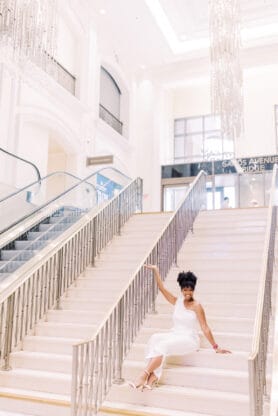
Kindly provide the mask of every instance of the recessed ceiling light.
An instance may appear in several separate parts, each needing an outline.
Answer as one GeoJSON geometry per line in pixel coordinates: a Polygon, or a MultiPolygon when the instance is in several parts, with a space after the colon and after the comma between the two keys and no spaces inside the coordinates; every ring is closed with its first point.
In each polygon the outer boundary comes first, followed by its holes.
{"type": "Polygon", "coordinates": [[[99,12],[101,15],[105,15],[106,14],[106,10],[104,9],[100,9],[99,12]]]}
{"type": "Polygon", "coordinates": [[[142,64],[141,63],[140,68],[144,70],[145,68],[146,70],[146,65],[142,64]]]}

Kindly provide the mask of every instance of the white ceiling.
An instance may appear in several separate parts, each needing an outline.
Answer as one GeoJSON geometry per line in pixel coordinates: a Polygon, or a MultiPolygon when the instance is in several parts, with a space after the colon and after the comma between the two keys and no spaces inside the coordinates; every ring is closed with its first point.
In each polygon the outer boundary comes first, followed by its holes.
{"type": "MultiPolygon", "coordinates": [[[[112,57],[124,68],[133,73],[142,70],[144,66],[148,69],[160,68],[179,62],[208,58],[209,35],[208,30],[208,0],[90,0],[89,4],[93,13],[93,20],[98,32],[101,48],[105,55],[112,57]],[[160,17],[156,14],[160,12],[160,17]]],[[[272,45],[278,45],[278,0],[240,0],[243,45],[244,49],[268,47],[272,45]]]]}

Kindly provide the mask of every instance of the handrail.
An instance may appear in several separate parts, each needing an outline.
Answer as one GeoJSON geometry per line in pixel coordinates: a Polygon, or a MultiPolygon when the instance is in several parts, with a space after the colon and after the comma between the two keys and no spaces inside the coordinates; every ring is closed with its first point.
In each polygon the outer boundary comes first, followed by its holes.
{"type": "MultiPolygon", "coordinates": [[[[85,183],[87,184],[88,180],[95,174],[92,174],[85,178],[85,179],[81,180],[76,184],[72,186],[63,192],[59,194],[53,198],[32,211],[32,212],[22,216],[16,221],[15,221],[5,228],[0,231],[0,235],[6,232],[23,221],[37,213],[60,199],[78,187],[82,184],[85,183]]],[[[95,191],[96,190],[94,186],[92,185],[95,191]]]]}
{"type": "Polygon", "coordinates": [[[0,365],[6,370],[10,369],[9,357],[11,352],[18,346],[23,339],[46,314],[48,310],[59,306],[61,297],[87,267],[94,264],[96,257],[99,253],[115,235],[120,233],[121,228],[135,211],[142,209],[142,180],[137,178],[124,187],[119,193],[96,212],[92,211],[85,215],[53,243],[41,250],[39,256],[32,259],[5,280],[5,286],[1,286],[0,297],[0,365]]]}
{"type": "Polygon", "coordinates": [[[270,197],[267,220],[266,233],[263,252],[263,262],[261,270],[260,277],[256,312],[251,352],[248,358],[249,378],[250,408],[250,416],[263,416],[263,411],[264,395],[266,392],[266,367],[269,327],[269,323],[271,311],[271,298],[272,280],[274,261],[274,253],[276,226],[277,208],[274,204],[275,193],[278,182],[278,172],[277,165],[274,165],[270,197]]]}
{"type": "Polygon", "coordinates": [[[123,123],[119,120],[107,109],[101,104],[99,104],[99,117],[112,127],[115,130],[120,134],[122,134],[123,128],[123,123]]]}
{"type": "Polygon", "coordinates": [[[93,173],[96,173],[94,174],[99,173],[106,170],[110,170],[110,169],[118,173],[122,176],[129,180],[131,179],[130,177],[126,175],[116,168],[112,167],[103,167],[105,168],[101,168],[97,171],[93,173]]]}
{"type": "MultiPolygon", "coordinates": [[[[40,183],[45,180],[50,178],[52,176],[59,174],[64,174],[72,177],[79,180],[78,184],[73,185],[60,194],[48,201],[44,204],[40,205],[37,209],[32,210],[32,212],[25,215],[19,218],[19,219],[0,231],[0,235],[17,225],[22,221],[26,220],[28,218],[38,212],[42,209],[50,205],[76,188],[83,183],[87,184],[91,186],[95,192],[97,191],[95,186],[91,182],[87,182],[95,176],[104,170],[109,169],[116,172],[125,178],[131,180],[130,178],[121,172],[117,169],[111,167],[107,168],[102,168],[94,172],[82,180],[78,177],[68,172],[58,171],[52,173],[41,179],[40,183]]],[[[2,199],[0,199],[0,203],[9,199],[35,185],[40,182],[36,181],[2,199]]]]}
{"type": "MultiPolygon", "coordinates": [[[[57,171],[53,172],[40,179],[40,181],[36,181],[29,184],[22,188],[21,188],[14,192],[1,199],[0,198],[0,203],[11,198],[16,195],[41,182],[53,176],[60,174],[62,174],[70,176],[80,181],[82,180],[81,178],[68,172],[64,171],[57,171]]],[[[94,187],[91,183],[87,183],[90,185],[94,187]]]]}
{"type": "Polygon", "coordinates": [[[188,232],[192,229],[195,218],[205,202],[205,173],[201,171],[187,191],[185,197],[164,228],[153,247],[132,276],[118,297],[116,302],[112,305],[90,340],[77,343],[73,346],[71,416],[80,416],[84,414],[97,414],[107,393],[113,381],[117,383],[122,383],[122,367],[123,361],[132,343],[135,338],[144,318],[149,311],[155,312],[155,300],[158,290],[153,279],[147,276],[150,272],[143,267],[146,262],[158,264],[162,279],[165,279],[172,264],[176,264],[177,254],[188,232]]]}
{"type": "Polygon", "coordinates": [[[0,151],[1,151],[6,154],[24,162],[31,165],[35,170],[38,178],[38,182],[42,181],[41,180],[41,175],[39,170],[37,166],[33,163],[27,160],[12,153],[6,150],[1,147],[0,146],[0,151]]]}
{"type": "MultiPolygon", "coordinates": [[[[62,174],[73,177],[74,178],[80,181],[84,180],[83,179],[69,172],[65,171],[56,171],[51,173],[40,179],[40,181],[35,181],[16,191],[1,199],[0,198],[0,203],[6,200],[35,185],[42,181],[43,181],[55,175],[62,174]]],[[[102,168],[92,173],[89,177],[93,177],[94,175],[98,174],[104,170],[110,169],[118,173],[127,179],[131,180],[131,178],[126,175],[119,170],[113,167],[102,168]]],[[[93,186],[95,191],[95,187],[92,183],[88,182],[88,185],[93,186]]]]}

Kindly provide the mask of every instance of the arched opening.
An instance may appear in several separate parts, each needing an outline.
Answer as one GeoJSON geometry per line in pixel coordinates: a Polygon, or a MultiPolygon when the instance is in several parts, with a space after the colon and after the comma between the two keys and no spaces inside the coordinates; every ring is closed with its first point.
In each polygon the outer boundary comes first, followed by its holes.
{"type": "Polygon", "coordinates": [[[100,82],[100,109],[99,114],[101,119],[102,119],[121,135],[122,133],[122,126],[123,124],[120,119],[121,117],[121,91],[118,85],[115,80],[112,76],[105,68],[101,67],[100,82]]]}
{"type": "Polygon", "coordinates": [[[100,71],[100,86],[99,117],[125,138],[129,138],[129,92],[127,86],[117,72],[117,70],[107,62],[102,64],[100,71]]]}
{"type": "Polygon", "coordinates": [[[48,183],[48,194],[56,195],[62,193],[66,188],[75,183],[74,179],[67,175],[62,173],[63,172],[76,173],[76,157],[66,145],[56,132],[50,130],[48,141],[48,148],[47,171],[47,175],[56,172],[61,172],[61,174],[58,174],[51,177],[48,183]]]}

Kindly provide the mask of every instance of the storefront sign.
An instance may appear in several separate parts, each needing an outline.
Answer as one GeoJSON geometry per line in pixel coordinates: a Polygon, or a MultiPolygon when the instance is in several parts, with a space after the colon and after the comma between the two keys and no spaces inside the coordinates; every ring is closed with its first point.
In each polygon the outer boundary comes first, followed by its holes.
{"type": "Polygon", "coordinates": [[[107,155],[105,156],[87,157],[86,163],[86,167],[87,166],[102,164],[112,164],[113,162],[113,155],[107,155]]]}
{"type": "MultiPolygon", "coordinates": [[[[234,165],[232,160],[218,160],[214,161],[207,161],[194,163],[190,163],[170,165],[162,166],[162,178],[189,177],[193,176],[197,176],[200,171],[203,170],[209,175],[216,174],[222,174],[237,173],[234,165]]],[[[238,163],[244,172],[249,173],[260,173],[266,171],[271,171],[273,168],[273,166],[276,162],[278,165],[278,155],[273,155],[269,156],[265,156],[245,158],[240,158],[236,159],[238,163]]]]}

